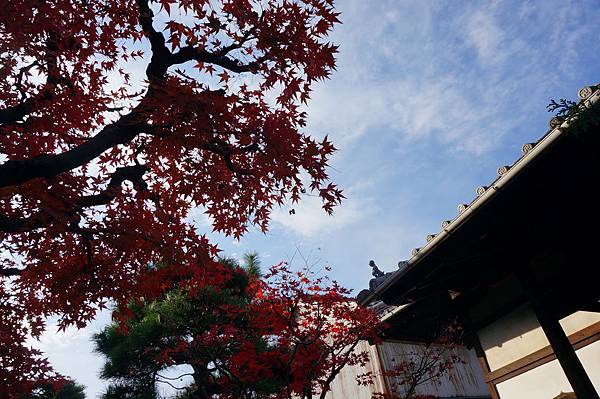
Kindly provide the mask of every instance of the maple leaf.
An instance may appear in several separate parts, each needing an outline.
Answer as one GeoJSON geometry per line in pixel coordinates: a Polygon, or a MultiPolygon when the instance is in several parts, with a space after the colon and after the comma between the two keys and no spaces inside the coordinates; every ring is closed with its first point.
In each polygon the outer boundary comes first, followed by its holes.
{"type": "Polygon", "coordinates": [[[215,72],[215,68],[210,64],[206,65],[205,68],[206,72],[208,72],[211,76],[215,72]]]}
{"type": "Polygon", "coordinates": [[[229,74],[225,71],[224,71],[221,73],[216,75],[220,77],[220,81],[226,83],[229,81],[229,74]]]}
{"type": "Polygon", "coordinates": [[[175,0],[159,0],[161,5],[161,8],[165,10],[166,11],[169,16],[171,12],[171,4],[175,4],[175,0]]]}

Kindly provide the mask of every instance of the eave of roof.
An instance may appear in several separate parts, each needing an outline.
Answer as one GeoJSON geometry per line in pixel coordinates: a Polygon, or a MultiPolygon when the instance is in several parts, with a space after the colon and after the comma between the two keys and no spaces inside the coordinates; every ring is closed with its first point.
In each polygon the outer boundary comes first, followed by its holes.
{"type": "MultiPolygon", "coordinates": [[[[574,120],[568,118],[561,123],[557,123],[554,117],[550,122],[551,129],[536,143],[527,143],[522,146],[522,155],[512,166],[502,166],[498,168],[498,177],[488,186],[481,186],[476,189],[477,197],[468,204],[460,204],[458,208],[459,213],[454,219],[442,222],[442,230],[436,234],[427,235],[427,243],[421,248],[413,249],[412,256],[408,261],[406,267],[397,271],[360,302],[362,306],[377,299],[391,287],[417,266],[430,253],[443,242],[455,231],[468,221],[482,206],[496,196],[498,192],[511,182],[533,161],[538,157],[567,130],[574,120]]],[[[581,109],[588,108],[600,99],[600,85],[583,87],[578,93],[581,100],[578,105],[581,109]]]]}

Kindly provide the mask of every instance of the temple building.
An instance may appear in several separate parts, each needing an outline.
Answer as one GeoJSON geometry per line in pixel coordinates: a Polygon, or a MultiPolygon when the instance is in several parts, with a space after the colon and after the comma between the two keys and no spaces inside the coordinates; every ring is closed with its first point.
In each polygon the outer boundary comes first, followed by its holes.
{"type": "Polygon", "coordinates": [[[524,144],[521,156],[514,164],[500,167],[496,180],[476,189],[474,199],[458,206],[458,216],[441,224],[441,231],[428,236],[424,246],[413,251],[412,258],[392,274],[381,277],[370,289],[361,293],[357,301],[364,305],[386,306],[386,342],[428,342],[440,325],[454,319],[462,326],[465,351],[472,350],[488,397],[505,399],[600,398],[600,266],[598,248],[600,213],[599,197],[594,193],[600,170],[600,89],[595,85],[579,90],[580,101],[568,107],[551,121],[549,131],[537,142],[524,144]]]}

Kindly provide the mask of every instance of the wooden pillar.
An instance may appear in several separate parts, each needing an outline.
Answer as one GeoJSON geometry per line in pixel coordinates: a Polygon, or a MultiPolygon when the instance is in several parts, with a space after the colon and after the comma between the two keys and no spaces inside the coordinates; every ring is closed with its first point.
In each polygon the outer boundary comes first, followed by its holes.
{"type": "Polygon", "coordinates": [[[488,381],[488,377],[491,371],[484,349],[483,349],[476,330],[473,326],[473,324],[466,310],[463,309],[456,311],[459,318],[459,320],[465,332],[467,340],[472,344],[479,362],[480,367],[490,394],[491,399],[501,399],[495,384],[491,381],[488,381]]]}
{"type": "Polygon", "coordinates": [[[393,397],[396,393],[395,391],[393,396],[392,393],[393,389],[389,380],[390,377],[386,375],[387,369],[382,357],[380,345],[383,343],[376,343],[375,348],[377,356],[377,360],[379,364],[379,370],[382,380],[383,384],[382,384],[384,391],[384,397],[389,398],[393,397]]]}
{"type": "Polygon", "coordinates": [[[489,375],[491,371],[484,351],[477,335],[473,332],[474,338],[474,348],[480,364],[484,377],[486,380],[486,384],[490,393],[491,399],[500,399],[498,391],[495,384],[491,381],[487,381],[489,375]]]}
{"type": "Polygon", "coordinates": [[[600,398],[584,368],[576,354],[574,349],[559,322],[558,318],[547,305],[548,301],[545,297],[542,289],[531,272],[528,267],[524,267],[517,272],[517,276],[522,284],[529,296],[532,307],[545,334],[566,376],[578,399],[600,399],[600,398]]]}

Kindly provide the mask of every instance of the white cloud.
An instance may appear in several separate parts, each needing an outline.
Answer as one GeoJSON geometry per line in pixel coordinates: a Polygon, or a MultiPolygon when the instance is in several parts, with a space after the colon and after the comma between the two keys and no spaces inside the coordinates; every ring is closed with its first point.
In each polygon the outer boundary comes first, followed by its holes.
{"type": "MultiPolygon", "coordinates": [[[[359,3],[353,3],[344,12],[344,20],[353,26],[352,30],[342,29],[338,39],[342,44],[339,70],[328,83],[316,88],[309,110],[309,128],[311,132],[326,133],[331,135],[336,145],[345,153],[366,134],[376,134],[380,131],[394,134],[397,144],[415,140],[432,139],[452,151],[481,154],[494,149],[499,140],[514,125],[508,120],[503,127],[495,121],[500,101],[509,102],[509,96],[502,98],[491,89],[497,89],[499,76],[484,78],[460,71],[452,70],[451,66],[459,60],[459,51],[464,48],[464,41],[449,42],[441,45],[434,25],[435,14],[444,11],[432,6],[410,10],[381,7],[369,12],[359,3]],[[494,139],[490,140],[482,131],[481,127],[495,125],[494,139]],[[415,22],[408,27],[397,21],[399,14],[405,21],[408,17],[415,22]]],[[[492,14],[483,8],[466,12],[453,21],[461,27],[466,23],[469,45],[474,46],[481,58],[495,65],[522,46],[518,41],[506,48],[502,47],[504,34],[492,14]]],[[[499,91],[506,93],[501,83],[499,91]]]]}
{"type": "Polygon", "coordinates": [[[289,231],[305,237],[310,237],[318,234],[329,233],[358,222],[368,217],[375,208],[369,199],[363,197],[350,195],[348,199],[344,200],[342,204],[334,209],[334,215],[330,216],[324,212],[320,198],[311,196],[302,198],[300,202],[292,207],[296,213],[292,214],[288,213],[290,208],[278,208],[273,211],[272,216],[272,221],[276,226],[278,225],[289,231]]]}
{"type": "MultiPolygon", "coordinates": [[[[400,78],[393,81],[385,81],[363,85],[358,84],[338,85],[336,90],[318,92],[312,104],[310,129],[317,131],[322,131],[331,134],[335,143],[343,152],[353,145],[366,133],[377,134],[378,130],[390,132],[402,141],[411,141],[432,138],[454,150],[480,154],[492,149],[497,142],[482,134],[481,125],[492,126],[497,104],[497,98],[486,98],[479,93],[468,92],[461,88],[462,82],[441,76],[436,79],[423,78],[419,79],[400,78]]],[[[510,128],[508,120],[507,126],[494,132],[495,136],[499,137],[510,128]]],[[[475,90],[484,90],[480,87],[475,90]]]]}
{"type": "Polygon", "coordinates": [[[467,42],[475,48],[479,58],[483,63],[490,64],[497,64],[505,60],[508,55],[507,49],[502,47],[505,35],[495,19],[492,11],[488,8],[484,9],[482,8],[475,11],[471,14],[465,15],[465,33],[467,42]]]}

